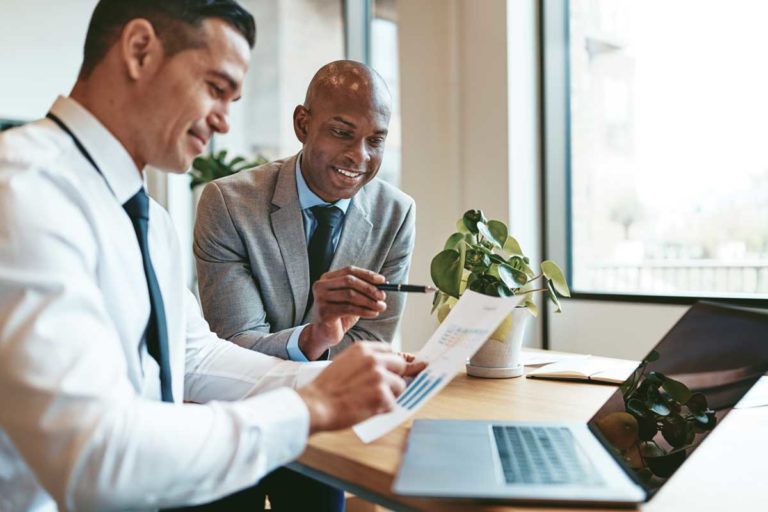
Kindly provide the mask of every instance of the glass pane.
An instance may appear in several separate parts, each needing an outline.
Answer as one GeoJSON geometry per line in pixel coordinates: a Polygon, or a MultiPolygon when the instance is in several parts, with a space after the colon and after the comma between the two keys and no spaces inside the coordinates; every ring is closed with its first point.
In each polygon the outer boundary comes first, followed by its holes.
{"type": "Polygon", "coordinates": [[[768,3],[749,0],[643,0],[574,0],[570,1],[571,144],[571,234],[574,289],[584,292],[626,292],[660,295],[752,296],[768,294],[768,151],[765,124],[768,114],[768,68],[763,64],[768,32],[763,29],[768,16],[768,3]]]}
{"type": "Polygon", "coordinates": [[[253,14],[257,25],[257,43],[252,55],[250,67],[244,86],[243,98],[231,107],[231,132],[216,139],[216,149],[226,149],[249,158],[259,154],[271,159],[288,157],[300,150],[301,146],[294,133],[292,120],[294,108],[304,101],[307,86],[315,72],[323,65],[345,57],[344,39],[343,0],[241,0],[242,4],[253,14]]]}
{"type": "Polygon", "coordinates": [[[371,25],[371,66],[381,74],[387,84],[392,95],[393,105],[392,115],[387,138],[385,154],[378,177],[398,187],[400,180],[401,152],[401,128],[399,89],[397,28],[397,14],[394,0],[375,0],[371,25]]]}

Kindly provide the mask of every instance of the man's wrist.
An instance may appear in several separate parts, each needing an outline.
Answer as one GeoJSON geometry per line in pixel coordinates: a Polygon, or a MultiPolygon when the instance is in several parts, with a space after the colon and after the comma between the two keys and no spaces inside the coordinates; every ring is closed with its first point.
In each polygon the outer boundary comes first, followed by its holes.
{"type": "Polygon", "coordinates": [[[318,341],[320,337],[315,324],[308,324],[301,333],[299,339],[299,347],[308,360],[313,361],[317,360],[329,349],[330,344],[318,341]]]}

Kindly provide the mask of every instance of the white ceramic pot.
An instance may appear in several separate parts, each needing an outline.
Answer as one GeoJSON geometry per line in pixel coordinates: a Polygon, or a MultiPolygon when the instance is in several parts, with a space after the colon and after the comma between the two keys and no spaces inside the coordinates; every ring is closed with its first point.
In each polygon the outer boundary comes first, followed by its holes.
{"type": "Polygon", "coordinates": [[[487,378],[508,378],[521,376],[523,372],[523,366],[521,360],[521,352],[526,324],[531,314],[526,308],[516,308],[504,321],[469,361],[466,366],[468,375],[487,378]]]}

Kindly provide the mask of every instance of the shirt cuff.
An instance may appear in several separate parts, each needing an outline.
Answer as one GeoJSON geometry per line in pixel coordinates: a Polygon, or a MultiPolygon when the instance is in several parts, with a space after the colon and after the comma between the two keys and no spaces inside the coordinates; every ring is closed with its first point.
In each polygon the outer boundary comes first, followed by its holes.
{"type": "Polygon", "coordinates": [[[304,355],[299,346],[299,340],[300,336],[307,324],[305,324],[294,329],[287,343],[287,352],[290,360],[298,362],[309,362],[308,358],[304,355]]]}
{"type": "Polygon", "coordinates": [[[249,427],[243,430],[248,439],[254,441],[253,450],[251,454],[253,466],[257,471],[256,478],[261,478],[278,467],[282,466],[298,458],[304,450],[308,439],[310,422],[309,412],[305,403],[293,389],[281,388],[240,401],[237,409],[243,423],[249,427]]]}

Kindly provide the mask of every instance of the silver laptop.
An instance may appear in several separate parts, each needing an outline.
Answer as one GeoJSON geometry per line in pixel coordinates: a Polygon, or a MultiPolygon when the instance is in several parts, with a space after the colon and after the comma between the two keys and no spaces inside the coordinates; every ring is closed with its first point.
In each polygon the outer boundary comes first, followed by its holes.
{"type": "Polygon", "coordinates": [[[422,497],[465,498],[540,503],[595,504],[629,506],[648,500],[673,474],[743,396],[768,369],[768,313],[707,303],[698,303],[690,308],[587,424],[564,424],[497,421],[419,420],[414,422],[393,490],[397,494],[422,497]]]}

